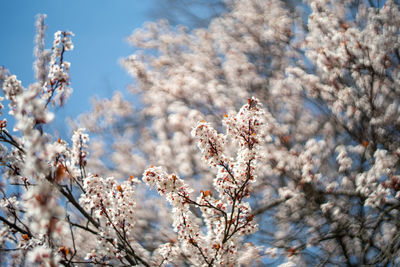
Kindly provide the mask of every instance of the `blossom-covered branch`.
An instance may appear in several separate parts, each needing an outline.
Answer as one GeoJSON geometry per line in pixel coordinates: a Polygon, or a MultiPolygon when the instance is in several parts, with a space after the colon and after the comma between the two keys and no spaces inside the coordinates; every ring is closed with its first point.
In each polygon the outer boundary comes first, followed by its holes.
{"type": "MultiPolygon", "coordinates": [[[[156,188],[160,195],[165,196],[173,208],[174,220],[174,229],[177,233],[182,252],[189,255],[197,255],[197,258],[192,258],[193,263],[202,262],[209,266],[236,265],[238,259],[236,255],[241,236],[252,234],[257,230],[257,226],[253,221],[254,216],[251,212],[249,203],[243,202],[243,198],[249,196],[250,183],[255,181],[254,167],[260,156],[258,152],[260,137],[263,127],[263,112],[258,101],[250,98],[247,105],[243,106],[237,115],[226,116],[224,120],[227,130],[227,135],[217,134],[210,124],[203,121],[199,122],[193,129],[192,134],[195,138],[206,162],[212,167],[217,168],[217,175],[214,181],[214,190],[201,190],[200,194],[195,201],[192,197],[193,190],[181,179],[174,174],[169,175],[159,167],[151,167],[145,171],[143,179],[149,185],[156,188]],[[230,138],[240,146],[235,160],[228,158],[223,149],[227,138],[230,138]],[[202,234],[201,227],[197,222],[196,217],[190,209],[191,205],[200,209],[207,232],[202,234]],[[212,197],[214,191],[219,193],[217,198],[212,197]]],[[[178,256],[173,254],[167,245],[161,252],[164,257],[163,262],[167,262],[178,256]]]]}

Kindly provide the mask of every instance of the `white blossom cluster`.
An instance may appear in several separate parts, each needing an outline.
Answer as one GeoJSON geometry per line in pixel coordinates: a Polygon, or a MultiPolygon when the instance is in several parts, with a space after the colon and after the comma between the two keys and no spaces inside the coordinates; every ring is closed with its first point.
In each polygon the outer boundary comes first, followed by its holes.
{"type": "MultiPolygon", "coordinates": [[[[262,128],[262,109],[257,99],[252,98],[242,108],[237,115],[226,116],[224,123],[227,127],[227,135],[219,134],[205,121],[199,122],[191,134],[197,139],[198,145],[204,156],[206,161],[210,166],[219,169],[214,182],[215,191],[219,192],[219,198],[212,197],[212,190],[201,190],[200,195],[196,201],[191,199],[192,189],[181,179],[174,174],[169,175],[159,167],[151,167],[145,171],[143,179],[148,185],[156,188],[160,195],[165,196],[173,208],[174,220],[173,225],[184,252],[196,257],[191,260],[197,263],[204,262],[200,265],[208,265],[223,266],[231,264],[238,264],[237,249],[242,236],[254,233],[257,229],[257,225],[253,221],[254,216],[251,212],[249,203],[243,201],[244,197],[249,197],[249,184],[255,180],[254,174],[258,144],[262,141],[258,138],[262,128]],[[222,148],[227,137],[237,140],[240,145],[245,147],[239,149],[237,159],[230,164],[222,148]],[[190,209],[191,205],[201,210],[204,223],[207,228],[207,235],[203,234],[198,221],[190,209]]],[[[165,257],[174,258],[173,249],[169,246],[164,246],[159,252],[165,257]]]]}
{"type": "Polygon", "coordinates": [[[75,35],[71,32],[64,32],[58,31],[54,34],[54,38],[52,50],[49,62],[48,79],[43,85],[44,91],[42,97],[46,102],[46,105],[51,102],[54,105],[62,105],[69,97],[72,92],[72,88],[69,87],[69,74],[70,62],[64,60],[63,56],[64,52],[72,50],[74,47],[70,37],[75,35]]]}
{"type": "MultiPolygon", "coordinates": [[[[109,239],[116,239],[116,236],[123,236],[126,242],[133,243],[132,230],[135,224],[135,200],[134,181],[130,179],[122,183],[118,183],[113,177],[106,178],[102,178],[97,175],[90,174],[83,179],[83,187],[85,194],[81,195],[79,201],[83,208],[89,211],[92,215],[101,225],[99,236],[97,242],[97,249],[90,252],[85,258],[101,262],[101,258],[107,256],[111,258],[114,257],[120,258],[126,255],[119,247],[110,245],[109,239]]],[[[113,244],[118,242],[113,240],[111,243],[113,244]]]]}

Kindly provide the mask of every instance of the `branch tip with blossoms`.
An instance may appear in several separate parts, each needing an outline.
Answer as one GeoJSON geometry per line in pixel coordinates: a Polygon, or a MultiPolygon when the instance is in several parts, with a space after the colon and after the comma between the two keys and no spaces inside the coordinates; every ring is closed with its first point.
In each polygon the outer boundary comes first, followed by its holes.
{"type": "Polygon", "coordinates": [[[49,67],[48,80],[44,83],[43,88],[44,88],[43,92],[42,97],[46,102],[46,106],[51,103],[53,106],[57,104],[58,105],[63,106],[65,101],[66,101],[72,92],[72,90],[69,86],[69,76],[70,62],[64,60],[64,53],[73,49],[74,47],[72,43],[71,38],[74,34],[68,31],[57,31],[54,35],[54,40],[52,49],[52,53],[49,62],[49,67]]]}
{"type": "Polygon", "coordinates": [[[201,120],[192,130],[192,134],[196,141],[205,161],[213,168],[217,168],[217,175],[214,181],[214,190],[218,193],[218,197],[214,198],[211,190],[202,190],[196,200],[192,198],[193,190],[180,178],[176,174],[169,175],[160,167],[151,167],[144,172],[143,179],[146,184],[156,189],[162,197],[164,195],[173,208],[174,228],[183,247],[183,252],[192,255],[197,255],[197,259],[209,266],[229,264],[237,264],[237,257],[232,256],[237,253],[238,243],[244,235],[253,234],[257,229],[249,203],[242,200],[250,194],[250,183],[255,181],[254,169],[260,156],[258,146],[263,141],[259,138],[263,130],[263,110],[257,98],[252,98],[242,107],[238,113],[230,116],[226,115],[223,122],[226,127],[226,134],[218,134],[210,124],[201,120]],[[231,139],[239,145],[235,159],[228,156],[224,150],[224,144],[230,140],[231,139]],[[191,212],[190,205],[200,209],[207,232],[203,233],[195,215],[191,212]]]}

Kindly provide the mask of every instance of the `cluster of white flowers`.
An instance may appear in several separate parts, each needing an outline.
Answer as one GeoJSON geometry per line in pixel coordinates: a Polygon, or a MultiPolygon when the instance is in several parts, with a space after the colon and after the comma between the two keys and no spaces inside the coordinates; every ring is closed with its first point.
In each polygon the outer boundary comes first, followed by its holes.
{"type": "MultiPolygon", "coordinates": [[[[219,199],[212,197],[212,190],[201,190],[200,195],[195,201],[191,197],[192,190],[176,174],[169,175],[159,167],[151,167],[145,171],[143,179],[148,185],[156,188],[160,195],[165,195],[169,203],[173,206],[174,222],[174,228],[185,252],[198,256],[190,261],[204,262],[204,264],[222,266],[228,264],[237,264],[238,260],[236,256],[238,245],[241,236],[254,233],[257,229],[257,225],[253,221],[254,216],[251,212],[250,204],[242,201],[245,196],[249,196],[249,183],[254,181],[255,158],[259,156],[257,152],[262,125],[262,110],[257,99],[252,98],[242,108],[237,115],[226,116],[224,123],[227,127],[227,135],[219,134],[205,121],[199,122],[191,134],[197,139],[198,145],[203,154],[207,163],[212,167],[217,168],[218,172],[214,184],[214,190],[219,192],[219,199]],[[241,146],[238,151],[237,160],[230,163],[223,149],[227,136],[237,141],[241,146]],[[198,222],[190,209],[190,205],[201,209],[204,222],[207,229],[206,236],[202,232],[198,222]]],[[[168,247],[168,255],[171,255],[172,248],[168,247]]],[[[160,251],[166,255],[166,247],[160,251]]]]}
{"type": "Polygon", "coordinates": [[[126,253],[116,246],[112,246],[113,243],[118,244],[118,238],[123,238],[123,242],[133,243],[134,241],[132,234],[136,219],[135,216],[135,189],[134,182],[131,178],[121,183],[112,177],[104,178],[91,174],[83,179],[83,187],[85,194],[81,195],[79,201],[83,208],[89,211],[101,226],[96,250],[92,250],[86,257],[86,258],[100,262],[102,257],[115,257],[119,258],[125,256],[126,253]],[[113,240],[111,244],[109,239],[113,240]]]}
{"type": "Polygon", "coordinates": [[[63,214],[63,208],[60,207],[57,202],[58,195],[56,191],[52,189],[50,183],[44,182],[37,186],[31,188],[24,194],[23,201],[23,207],[26,212],[24,219],[30,221],[30,233],[38,238],[36,239],[41,239],[42,237],[50,234],[49,238],[62,238],[67,230],[62,218],[63,214]]]}
{"type": "Polygon", "coordinates": [[[200,121],[197,125],[192,131],[192,135],[196,137],[199,141],[198,142],[198,147],[202,152],[207,163],[215,167],[218,165],[229,164],[229,159],[225,158],[224,154],[225,136],[216,132],[209,123],[204,122],[206,121],[200,121]]]}
{"type": "Polygon", "coordinates": [[[51,56],[50,57],[49,63],[48,80],[43,84],[44,91],[42,97],[46,102],[46,106],[51,101],[53,105],[62,105],[69,97],[72,92],[72,88],[69,87],[69,75],[70,63],[64,60],[63,56],[64,52],[72,50],[74,46],[70,38],[75,35],[71,32],[65,32],[57,31],[54,35],[54,39],[51,56]]]}
{"type": "Polygon", "coordinates": [[[44,267],[51,266],[55,266],[59,264],[60,258],[59,256],[55,257],[53,256],[53,252],[50,248],[42,246],[38,246],[30,250],[27,254],[27,260],[30,264],[34,264],[37,266],[44,267]]]}
{"type": "Polygon", "coordinates": [[[12,112],[16,104],[16,97],[21,94],[24,90],[22,86],[21,81],[19,81],[15,75],[11,75],[4,80],[3,87],[3,91],[7,99],[11,101],[10,104],[10,112],[12,112]]]}
{"type": "Polygon", "coordinates": [[[87,143],[89,142],[89,138],[88,134],[84,133],[85,129],[80,128],[73,133],[72,140],[73,144],[72,145],[72,156],[71,154],[72,165],[83,166],[87,165],[85,160],[88,155],[88,151],[87,150],[88,146],[87,143]]]}

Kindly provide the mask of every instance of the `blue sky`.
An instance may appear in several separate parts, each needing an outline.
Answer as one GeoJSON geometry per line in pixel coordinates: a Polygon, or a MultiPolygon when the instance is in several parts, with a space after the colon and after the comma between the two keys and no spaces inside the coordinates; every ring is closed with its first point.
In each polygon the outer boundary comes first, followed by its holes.
{"type": "Polygon", "coordinates": [[[75,33],[73,38],[74,50],[66,54],[66,60],[71,61],[71,86],[74,91],[66,107],[58,113],[63,117],[75,117],[82,112],[90,110],[90,97],[96,95],[102,97],[111,96],[113,91],[118,90],[123,91],[132,80],[120,66],[118,60],[133,53],[134,49],[128,45],[124,39],[135,29],[141,27],[145,21],[153,20],[147,15],[154,1],[126,0],[111,1],[101,0],[73,0],[69,1],[53,0],[5,0],[0,2],[0,65],[4,66],[22,82],[24,86],[28,86],[34,79],[32,64],[34,60],[33,53],[35,29],[34,27],[35,17],[38,13],[47,14],[46,23],[48,27],[46,42],[46,48],[51,48],[53,35],[58,30],[69,30],[75,33]]]}

